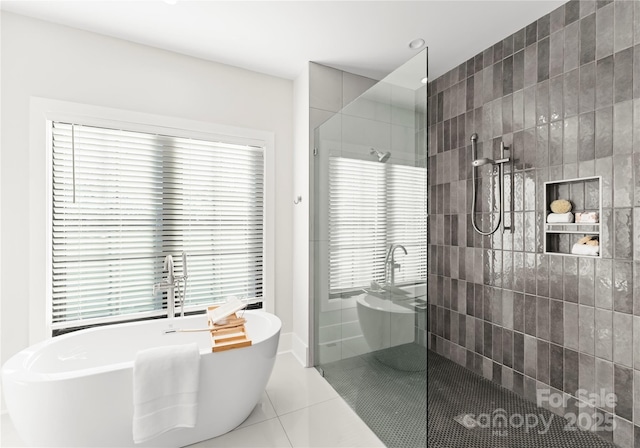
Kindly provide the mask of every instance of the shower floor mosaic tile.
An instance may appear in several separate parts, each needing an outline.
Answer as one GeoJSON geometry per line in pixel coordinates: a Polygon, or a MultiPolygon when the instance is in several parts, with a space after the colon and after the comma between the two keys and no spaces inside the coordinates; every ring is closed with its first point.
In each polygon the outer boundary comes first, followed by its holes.
{"type": "Polygon", "coordinates": [[[504,448],[508,447],[529,448],[614,448],[615,446],[592,433],[580,430],[566,431],[567,421],[509,391],[441,356],[429,351],[428,356],[428,448],[504,448]],[[492,419],[499,412],[506,416],[509,423],[503,425],[504,420],[492,419]],[[531,425],[520,424],[520,417],[529,418],[531,425]],[[488,419],[479,421],[478,416],[492,416],[488,419]]]}
{"type": "Polygon", "coordinates": [[[422,448],[427,446],[426,431],[426,363],[425,348],[415,344],[408,344],[403,346],[322,365],[321,369],[325,378],[367,425],[371,428],[385,445],[390,448],[422,448]],[[389,363],[399,368],[388,367],[389,363]]]}

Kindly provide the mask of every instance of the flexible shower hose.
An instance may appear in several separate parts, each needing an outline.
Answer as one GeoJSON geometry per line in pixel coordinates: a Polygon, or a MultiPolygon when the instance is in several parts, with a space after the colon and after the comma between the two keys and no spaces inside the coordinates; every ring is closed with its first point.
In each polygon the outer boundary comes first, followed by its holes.
{"type": "MultiPolygon", "coordinates": [[[[479,168],[474,165],[472,168],[472,210],[471,219],[474,230],[480,234],[486,236],[490,235],[496,232],[500,226],[502,217],[503,199],[503,190],[502,186],[503,180],[503,164],[499,163],[498,166],[498,186],[499,202],[500,208],[498,212],[498,219],[494,228],[487,232],[480,229],[477,225],[475,220],[477,204],[477,184],[476,170],[479,168]]],[[[478,137],[477,132],[471,135],[472,155],[473,160],[477,160],[477,141],[478,137]]]]}

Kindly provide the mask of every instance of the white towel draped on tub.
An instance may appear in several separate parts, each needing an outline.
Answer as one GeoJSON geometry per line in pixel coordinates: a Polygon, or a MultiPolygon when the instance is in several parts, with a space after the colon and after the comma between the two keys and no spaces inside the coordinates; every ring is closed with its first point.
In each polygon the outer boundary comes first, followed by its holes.
{"type": "Polygon", "coordinates": [[[194,427],[196,423],[200,356],[197,343],[183,345],[165,346],[139,351],[136,355],[133,372],[133,403],[134,407],[133,422],[133,438],[135,443],[142,443],[174,428],[187,427],[194,427]]]}

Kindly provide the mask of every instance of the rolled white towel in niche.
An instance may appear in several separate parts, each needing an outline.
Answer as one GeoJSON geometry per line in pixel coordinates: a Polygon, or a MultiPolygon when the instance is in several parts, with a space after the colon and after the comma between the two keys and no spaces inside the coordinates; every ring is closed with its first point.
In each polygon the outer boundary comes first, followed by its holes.
{"type": "Polygon", "coordinates": [[[592,245],[575,243],[572,248],[571,251],[572,254],[576,255],[599,256],[599,245],[592,245]]]}
{"type": "Polygon", "coordinates": [[[573,223],[574,221],[574,217],[573,213],[569,212],[565,213],[550,213],[547,217],[547,223],[573,223]]]}
{"type": "Polygon", "coordinates": [[[599,221],[599,217],[598,212],[577,212],[575,216],[575,219],[576,223],[598,223],[599,221]]]}

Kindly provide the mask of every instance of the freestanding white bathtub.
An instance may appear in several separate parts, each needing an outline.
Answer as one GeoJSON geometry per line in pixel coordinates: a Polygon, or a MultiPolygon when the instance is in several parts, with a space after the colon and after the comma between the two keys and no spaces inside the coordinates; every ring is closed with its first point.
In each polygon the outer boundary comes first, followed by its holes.
{"type": "MultiPolygon", "coordinates": [[[[93,328],[53,338],[28,348],[9,359],[2,368],[3,390],[9,412],[18,433],[29,446],[94,447],[123,447],[127,446],[180,447],[224,434],[241,424],[253,410],[264,391],[275,361],[281,325],[279,318],[263,311],[245,311],[246,329],[253,346],[212,353],[208,332],[163,334],[169,325],[166,319],[93,328]],[[145,443],[134,445],[132,433],[133,400],[132,383],[133,361],[137,351],[157,346],[184,344],[197,341],[201,352],[198,415],[196,427],[175,429],[145,443]]],[[[206,328],[206,318],[203,314],[174,320],[174,328],[206,328]]]]}

